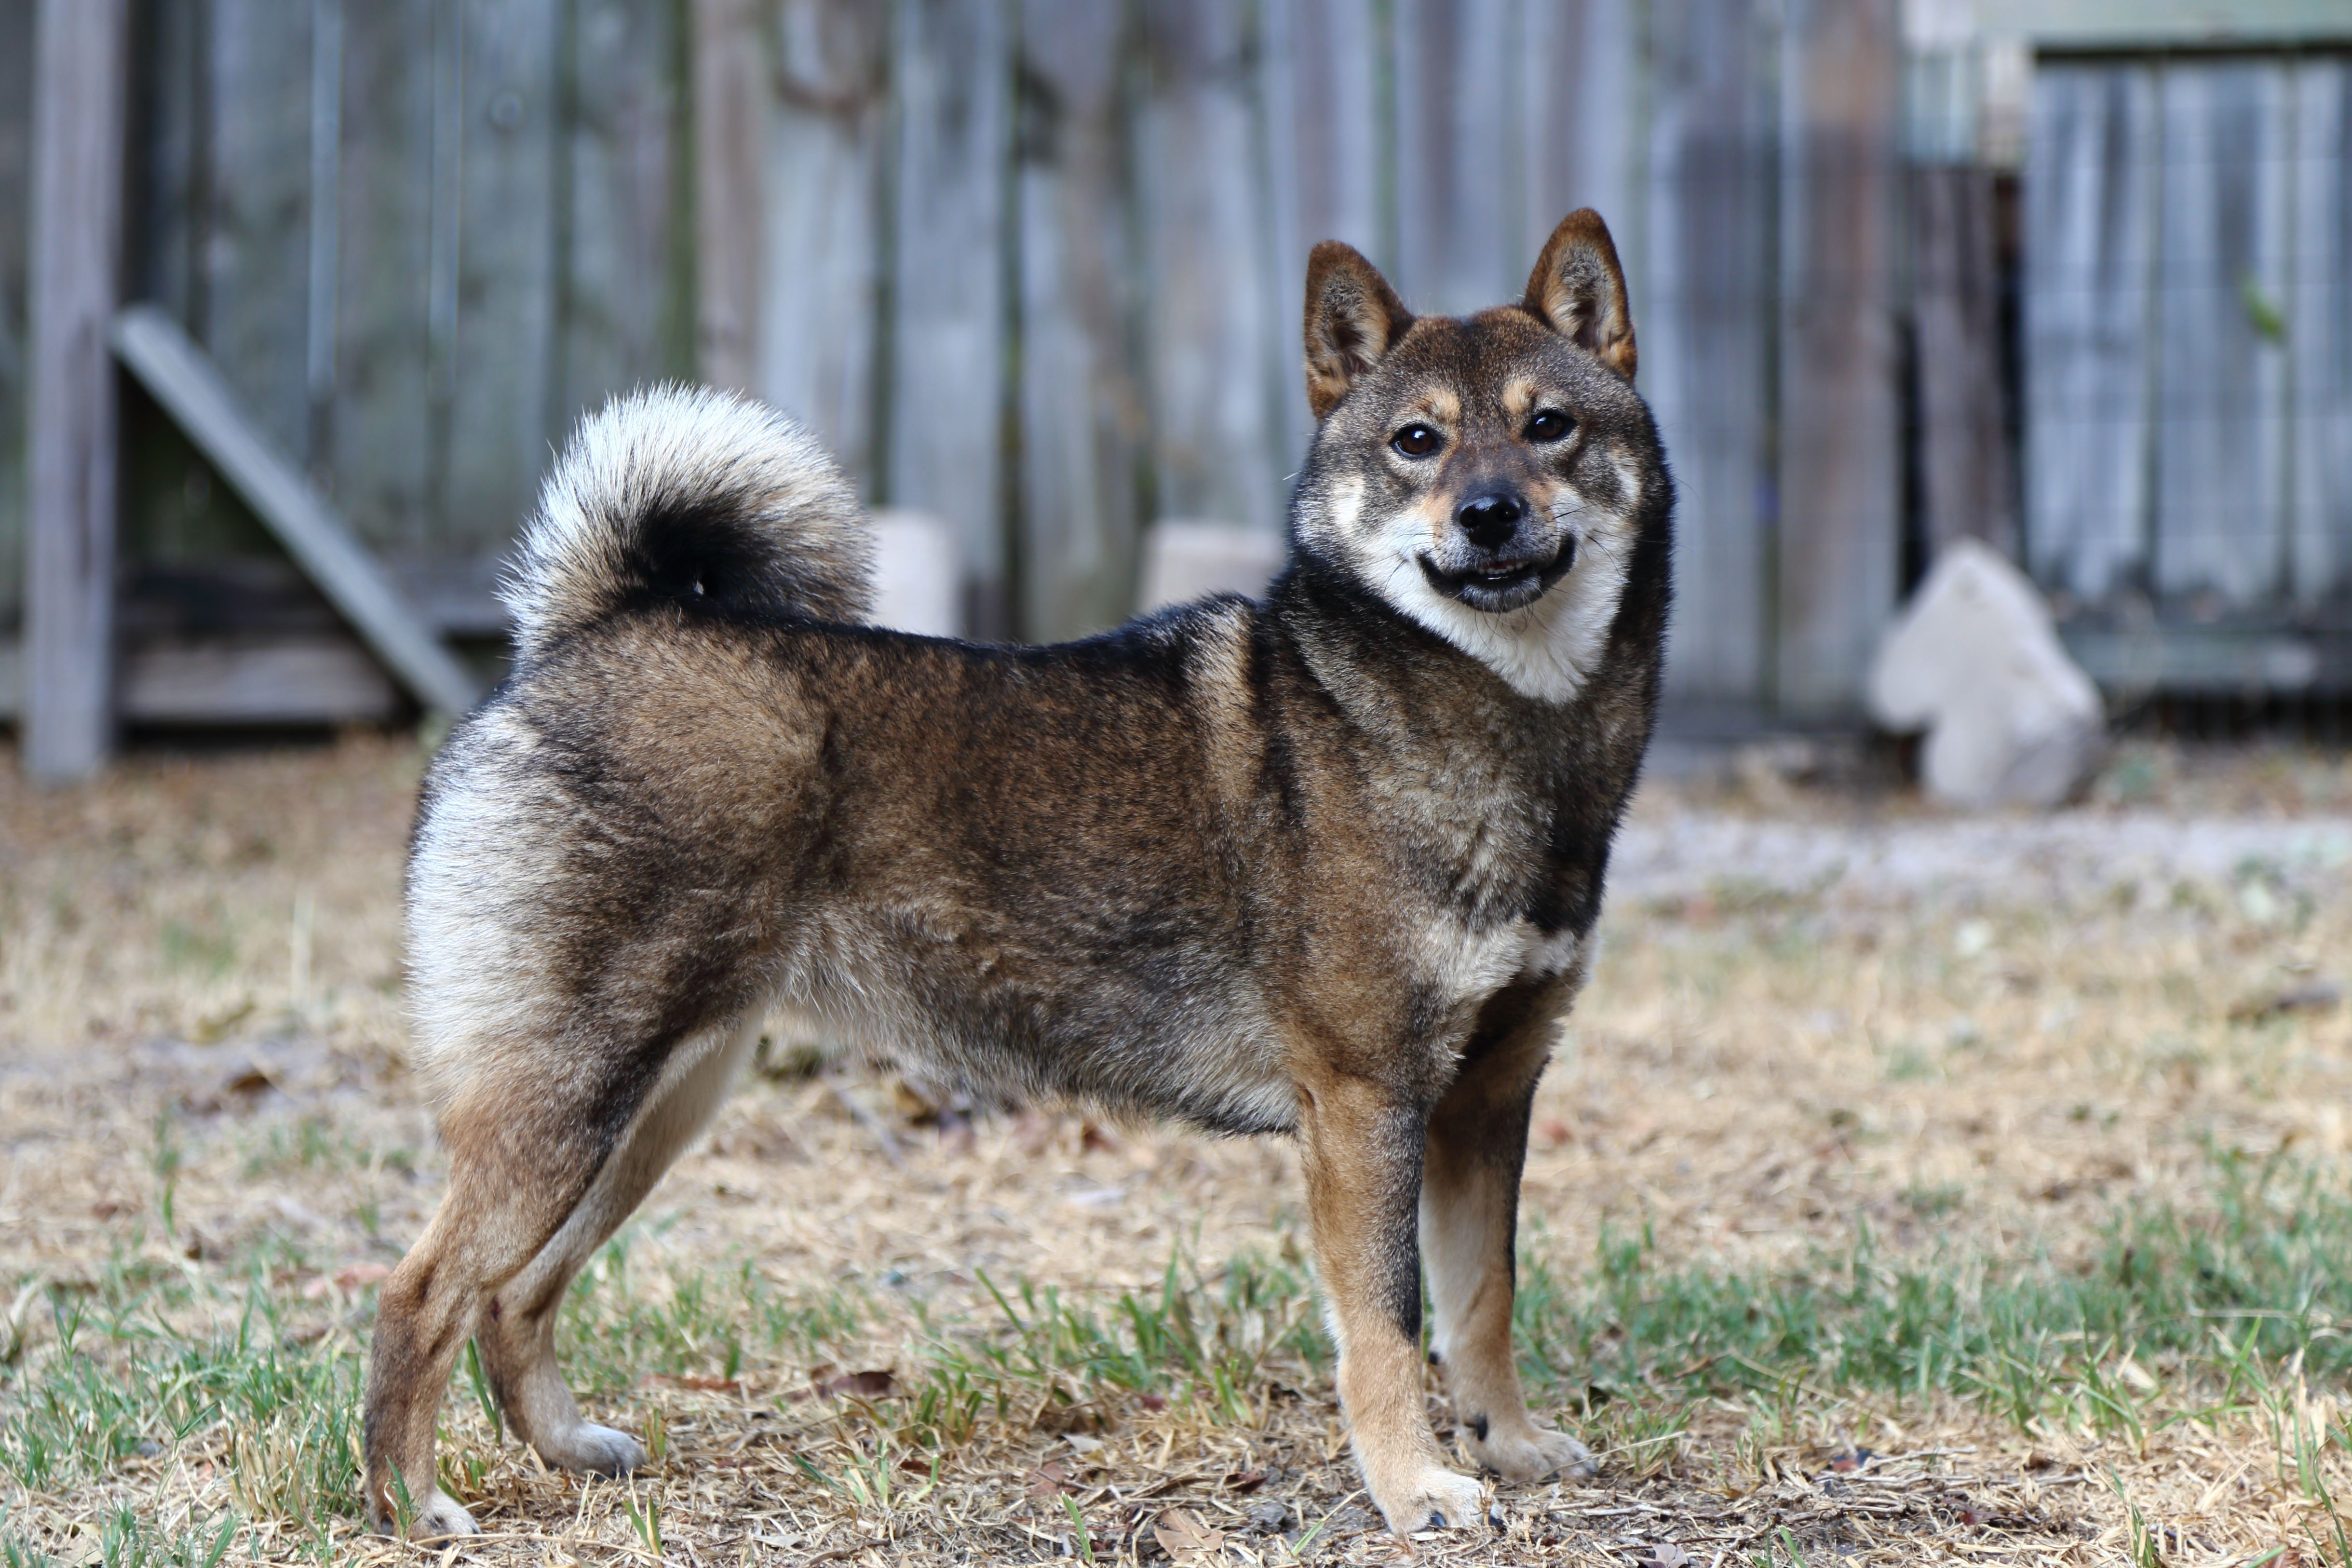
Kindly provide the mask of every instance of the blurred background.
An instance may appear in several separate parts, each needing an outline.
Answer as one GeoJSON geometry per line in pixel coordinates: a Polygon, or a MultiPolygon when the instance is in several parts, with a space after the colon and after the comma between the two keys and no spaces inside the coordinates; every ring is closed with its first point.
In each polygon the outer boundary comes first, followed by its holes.
{"type": "Polygon", "coordinates": [[[497,569],[556,443],[612,391],[674,376],[748,388],[813,424],[876,507],[908,514],[940,626],[984,637],[1062,638],[1114,624],[1152,595],[1154,528],[1250,572],[1277,557],[1288,481],[1309,438],[1296,321],[1307,247],[1336,236],[1370,253],[1418,311],[1461,311],[1515,298],[1544,236],[1573,206],[1602,211],[1630,269],[1642,372],[1683,489],[1669,727],[1696,736],[1859,724],[1867,665],[1903,598],[1950,540],[1977,538],[2026,570],[2111,709],[2153,701],[2330,725],[2352,675],[2352,32],[2347,0],[0,0],[0,715],[26,723],[34,769],[69,777],[145,730],[386,721],[462,702],[498,665],[497,569]]]}

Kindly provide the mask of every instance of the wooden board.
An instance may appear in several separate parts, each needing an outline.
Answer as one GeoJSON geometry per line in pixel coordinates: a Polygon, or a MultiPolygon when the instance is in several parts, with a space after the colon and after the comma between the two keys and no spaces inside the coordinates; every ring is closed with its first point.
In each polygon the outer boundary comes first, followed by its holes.
{"type": "Polygon", "coordinates": [[[2024,347],[2027,374],[2023,540],[2028,568],[2043,585],[2092,603],[2144,583],[2149,562],[2150,405],[2155,367],[2148,351],[2159,305],[2150,284],[2157,209],[2157,109],[2154,71],[2145,67],[2064,63],[2037,72],[2024,187],[2024,347]]]}
{"type": "Polygon", "coordinates": [[[549,447],[564,427],[550,378],[558,342],[555,167],[561,135],[558,92],[562,0],[486,0],[457,6],[458,56],[452,113],[458,140],[455,297],[444,348],[449,374],[436,397],[446,418],[436,551],[467,554],[501,548],[529,510],[549,447]]]}
{"type": "Polygon", "coordinates": [[[193,336],[224,364],[237,393],[276,443],[307,465],[309,460],[308,313],[310,228],[312,6],[277,0],[211,0],[205,16],[205,169],[193,194],[202,237],[196,262],[203,272],[187,323],[193,336]]]}
{"type": "MultiPolygon", "coordinates": [[[[167,725],[365,723],[394,721],[404,711],[401,695],[361,646],[347,637],[258,641],[174,641],[145,645],[128,651],[121,660],[118,711],[122,722],[167,725]]],[[[16,721],[22,712],[23,659],[14,642],[0,640],[0,721],[16,721]]]]}
{"type": "Polygon", "coordinates": [[[2352,584],[2352,61],[2340,57],[2305,59],[2294,66],[2294,131],[2289,200],[2294,221],[2290,244],[2285,347],[2291,364],[2290,491],[2288,503],[2293,602],[2302,608],[2340,598],[2352,584]]]}
{"type": "Polygon", "coordinates": [[[433,471],[436,447],[428,416],[433,333],[428,314],[435,254],[434,162],[436,0],[368,0],[345,5],[340,208],[345,240],[339,247],[336,395],[331,494],[359,536],[378,550],[413,554],[438,539],[432,513],[441,493],[433,471]]]}
{"type": "Polygon", "coordinates": [[[105,337],[114,306],[121,235],[123,117],[128,52],[126,0],[42,0],[37,26],[28,298],[32,327],[26,383],[28,406],[24,766],[37,779],[61,782],[88,776],[101,764],[110,744],[117,458],[115,382],[105,337]]]}
{"type": "Polygon", "coordinates": [[[578,420],[614,392],[656,377],[693,376],[691,202],[686,185],[686,63],[677,7],[603,0],[572,0],[559,47],[558,158],[554,237],[558,292],[549,406],[551,442],[560,444],[578,420]]]}
{"type": "Polygon", "coordinates": [[[898,0],[893,79],[898,150],[891,221],[887,430],[877,437],[880,474],[877,499],[944,519],[961,542],[966,571],[981,597],[977,629],[995,635],[1021,624],[1008,579],[1003,457],[1008,412],[1009,178],[1012,167],[1013,29],[1008,0],[898,0]]]}
{"type": "Polygon", "coordinates": [[[893,9],[866,0],[784,0],[773,8],[768,37],[773,75],[764,106],[761,184],[753,386],[762,396],[810,426],[872,500],[886,491],[887,400],[876,357],[887,334],[887,223],[884,157],[889,112],[887,58],[893,9]]]}
{"type": "Polygon", "coordinates": [[[1516,298],[1534,254],[1519,258],[1526,227],[1525,203],[1528,159],[1540,152],[1530,145],[1529,99],[1498,86],[1515,79],[1524,46],[1514,0],[1397,0],[1394,60],[1399,241],[1393,281],[1416,312],[1463,314],[1516,298]]]}
{"type": "Polygon", "coordinates": [[[26,306],[27,218],[31,167],[31,59],[34,0],[0,0],[0,629],[16,626],[21,599],[24,542],[26,363],[28,350],[26,306]]]}
{"type": "Polygon", "coordinates": [[[2158,595],[2240,608],[2285,594],[2288,568],[2284,510],[2286,473],[2286,273],[2289,115],[2287,67],[2277,60],[2226,59],[2160,67],[2158,90],[2160,130],[2157,290],[2153,584],[2158,595]]]}
{"type": "Polygon", "coordinates": [[[1018,553],[1025,636],[1051,639],[1083,635],[1123,620],[1135,605],[1139,499],[1149,415],[1143,379],[1138,374],[1129,205],[1121,199],[1126,153],[1119,89],[1138,40],[1118,9],[1089,0],[1023,0],[1018,200],[1020,276],[1018,553]]]}
{"type": "Polygon", "coordinates": [[[1780,201],[1779,489],[1774,703],[1785,716],[1844,720],[1857,711],[1867,665],[1896,603],[1900,513],[1894,284],[1897,238],[1896,134],[1900,63],[1899,16],[1894,0],[1793,0],[1785,9],[1781,66],[1785,109],[1780,201]]]}
{"type": "Polygon", "coordinates": [[[1286,478],[1295,467],[1282,413],[1299,378],[1294,282],[1277,289],[1270,212],[1257,198],[1267,151],[1255,72],[1258,46],[1255,8],[1242,0],[1152,0],[1141,6],[1144,86],[1136,109],[1138,224],[1145,303],[1142,350],[1151,409],[1150,518],[1202,518],[1274,531],[1280,527],[1286,501],[1286,478]]]}
{"type": "Polygon", "coordinates": [[[1752,0],[1661,0],[1652,20],[1650,103],[1639,220],[1628,238],[1644,264],[1630,281],[1639,356],[1637,382],[1654,411],[1677,484],[1676,607],[1668,650],[1668,689],[1678,700],[1753,705],[1769,700],[1772,499],[1769,458],[1773,313],[1769,131],[1773,108],[1751,63],[1769,36],[1752,0]]]}
{"type": "Polygon", "coordinates": [[[1307,258],[1314,245],[1327,239],[1343,240],[1380,263],[1393,264],[1394,121],[1384,107],[1393,99],[1391,14],[1378,0],[1275,0],[1263,8],[1265,40],[1261,80],[1265,119],[1268,219],[1274,259],[1270,306],[1276,362],[1276,403],[1282,416],[1286,475],[1296,470],[1311,441],[1314,423],[1304,395],[1301,321],[1307,258]]]}

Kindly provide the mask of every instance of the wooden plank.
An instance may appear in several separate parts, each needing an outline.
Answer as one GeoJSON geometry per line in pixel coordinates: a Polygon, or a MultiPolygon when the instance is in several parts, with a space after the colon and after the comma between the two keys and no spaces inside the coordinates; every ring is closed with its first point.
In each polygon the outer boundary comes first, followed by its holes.
{"type": "Polygon", "coordinates": [[[1119,86],[1130,36],[1118,8],[1090,0],[1024,0],[1021,15],[1023,97],[1018,191],[1021,269],[1019,557],[1025,569],[1018,599],[1029,607],[1025,634],[1047,641],[1078,636],[1118,622],[1134,609],[1146,413],[1125,279],[1131,272],[1123,180],[1119,86]]]}
{"type": "Polygon", "coordinates": [[[30,187],[31,67],[34,0],[0,0],[0,629],[16,626],[21,603],[24,538],[27,234],[30,187]]]}
{"type": "Polygon", "coordinates": [[[27,569],[26,593],[26,694],[23,763],[36,780],[62,781],[86,777],[101,766],[111,739],[111,622],[115,522],[116,406],[105,334],[113,310],[121,227],[126,29],[125,0],[40,0],[35,40],[29,289],[27,569]]]}
{"type": "Polygon", "coordinates": [[[311,149],[311,5],[289,6],[283,0],[209,0],[205,16],[206,141],[203,147],[199,313],[186,319],[192,336],[212,354],[261,426],[281,447],[307,460],[310,424],[307,299],[309,287],[311,149]]]}
{"type": "Polygon", "coordinates": [[[1640,365],[1637,380],[1656,416],[1677,484],[1676,610],[1667,664],[1668,692],[1680,703],[1762,704],[1769,696],[1772,500],[1769,459],[1773,258],[1769,245],[1773,106],[1755,67],[1765,47],[1765,22],[1753,0],[1659,0],[1646,41],[1652,68],[1645,185],[1631,240],[1648,264],[1632,284],[1640,365]]]}
{"type": "Polygon", "coordinates": [[[984,635],[999,635],[1022,624],[1010,603],[1003,453],[1007,412],[1008,209],[1012,156],[1013,42],[1007,0],[900,0],[893,53],[898,127],[887,395],[889,427],[877,500],[939,516],[956,532],[979,600],[972,625],[984,635]]]}
{"type": "MultiPolygon", "coordinates": [[[[575,0],[564,67],[563,155],[555,168],[562,216],[556,244],[561,289],[550,400],[551,441],[559,445],[581,416],[614,393],[643,382],[695,375],[694,331],[687,314],[694,296],[694,238],[687,229],[695,210],[681,158],[688,132],[679,4],[621,0],[575,0]]],[[[747,222],[757,221],[757,165],[751,171],[747,222]]],[[[741,378],[725,384],[749,388],[748,342],[740,356],[741,378]]],[[[759,60],[756,32],[747,41],[753,64],[759,60]]],[[[748,141],[757,153],[757,115],[748,141]]]]}
{"type": "Polygon", "coordinates": [[[496,552],[509,540],[531,504],[559,421],[551,415],[551,380],[557,299],[553,172],[561,142],[556,77],[562,0],[495,0],[457,6],[459,28],[457,281],[448,358],[446,497],[432,542],[434,549],[468,554],[496,552]]]}
{"type": "Polygon", "coordinates": [[[2296,61],[2293,209],[2295,226],[2289,262],[2292,281],[2285,316],[2292,380],[2290,533],[2292,542],[2292,599],[2305,608],[2339,598],[2352,586],[2352,59],[2321,56],[2296,61]]]}
{"type": "Polygon", "coordinates": [[[1591,206],[1608,221],[1628,276],[1639,341],[1644,300],[1642,164],[1645,43],[1638,0],[1560,0],[1518,6],[1510,55],[1524,117],[1517,240],[1510,256],[1525,271],[1561,217],[1579,207],[1591,206]]]}
{"type": "MultiPolygon", "coordinates": [[[[123,722],[165,724],[312,724],[388,721],[399,716],[402,696],[363,648],[348,637],[307,637],[254,642],[173,641],[150,644],[127,650],[121,658],[120,715],[123,722]]],[[[0,641],[0,720],[13,720],[20,713],[21,658],[15,644],[0,641]]]]}
{"type": "Polygon", "coordinates": [[[1916,166],[1910,176],[1911,265],[1919,405],[1920,495],[1928,542],[1936,549],[1958,537],[1979,538],[2014,559],[2018,551],[2000,374],[2000,280],[1995,261],[1995,196],[1991,171],[1969,163],[1916,166]]]}
{"type": "Polygon", "coordinates": [[[427,304],[434,256],[434,0],[370,0],[344,7],[342,87],[339,267],[332,498],[358,537],[379,551],[406,552],[421,549],[435,533],[430,520],[436,501],[430,384],[432,331],[427,304]]]}
{"type": "Polygon", "coordinates": [[[1315,424],[1304,395],[1299,321],[1307,254],[1322,239],[1341,239],[1378,261],[1393,259],[1383,223],[1383,164],[1392,161],[1393,125],[1382,120],[1382,85],[1391,68],[1386,9],[1376,0],[1273,0],[1263,9],[1265,31],[1261,78],[1267,142],[1266,166],[1274,268],[1270,281],[1271,334],[1279,346],[1274,395],[1282,415],[1286,473],[1296,470],[1312,437],[1315,424]]]}
{"type": "Polygon", "coordinates": [[[2023,545],[2030,572],[2045,588],[2094,604],[2145,584],[2148,564],[2150,331],[2158,318],[2153,273],[2158,168],[2155,78],[2147,66],[2048,63],[2035,76],[2024,189],[2024,323],[2026,382],[2023,545]]]}
{"type": "Polygon", "coordinates": [[[323,498],[241,406],[218,370],[172,319],[152,307],[136,306],[121,313],[112,336],[117,354],[254,509],[286,549],[403,683],[425,705],[452,715],[466,712],[479,697],[478,687],[360,545],[323,498]]]}
{"type": "Polygon", "coordinates": [[[1204,518],[1276,531],[1286,513],[1286,477],[1294,466],[1281,412],[1300,375],[1295,282],[1275,299],[1267,207],[1256,184],[1264,155],[1253,73],[1255,8],[1244,0],[1147,0],[1140,12],[1149,86],[1137,120],[1140,240],[1146,291],[1144,349],[1150,381],[1153,451],[1152,518],[1204,518]]]}
{"type": "Polygon", "coordinates": [[[1865,668],[1896,602],[1899,534],[1894,279],[1901,36],[1895,0],[1793,0],[1785,12],[1781,73],[1787,141],[1782,144],[1780,368],[1775,707],[1792,718],[1843,718],[1858,710],[1865,668]]]}
{"type": "Polygon", "coordinates": [[[763,207],[762,148],[769,93],[763,76],[758,6],[751,0],[691,0],[697,243],[697,363],[700,378],[712,385],[748,390],[756,384],[761,298],[761,216],[763,207]]]}
{"type": "Polygon", "coordinates": [[[1517,75],[1517,6],[1512,0],[1397,0],[1395,60],[1398,165],[1399,252],[1392,279],[1411,309],[1424,313],[1463,314],[1516,298],[1536,253],[1522,256],[1526,172],[1531,153],[1524,114],[1529,103],[1519,92],[1497,89],[1517,75]]]}
{"type": "Polygon", "coordinates": [[[765,160],[760,177],[755,386],[762,396],[810,426],[871,500],[887,495],[886,389],[877,373],[878,312],[887,301],[883,176],[888,103],[887,54],[892,7],[862,0],[783,0],[772,10],[773,89],[760,131],[765,160]]]}
{"type": "Polygon", "coordinates": [[[2287,68],[2283,62],[2234,58],[2164,64],[2158,78],[2162,141],[2157,356],[2154,585],[2160,598],[2201,596],[2212,605],[2239,609],[2283,595],[2287,586],[2284,319],[2288,167],[2287,68]]]}

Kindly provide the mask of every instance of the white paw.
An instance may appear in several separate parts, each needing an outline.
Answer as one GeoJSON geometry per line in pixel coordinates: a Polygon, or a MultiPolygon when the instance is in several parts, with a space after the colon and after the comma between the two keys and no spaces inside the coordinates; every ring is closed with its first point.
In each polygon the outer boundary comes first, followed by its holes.
{"type": "Polygon", "coordinates": [[[542,1460],[556,1468],[615,1478],[634,1471],[646,1462],[646,1452],[637,1441],[620,1430],[582,1421],[559,1435],[537,1441],[533,1445],[542,1460]]]}
{"type": "Polygon", "coordinates": [[[408,1536],[412,1542],[426,1542],[439,1539],[479,1534],[479,1530],[470,1512],[436,1489],[426,1499],[409,1527],[408,1536]]]}
{"type": "Polygon", "coordinates": [[[1571,1479],[1590,1478],[1598,1468],[1588,1447],[1568,1434],[1527,1425],[1514,1433],[1496,1429],[1482,1439],[1471,1431],[1462,1434],[1472,1458],[1507,1479],[1523,1483],[1538,1480],[1559,1472],[1571,1479]]]}
{"type": "Polygon", "coordinates": [[[1376,1495],[1374,1499],[1392,1531],[1402,1536],[1424,1531],[1472,1529],[1483,1524],[1498,1529],[1501,1523],[1499,1510],[1489,1510],[1485,1489],[1475,1479],[1433,1466],[1396,1490],[1398,1496],[1376,1495]]]}

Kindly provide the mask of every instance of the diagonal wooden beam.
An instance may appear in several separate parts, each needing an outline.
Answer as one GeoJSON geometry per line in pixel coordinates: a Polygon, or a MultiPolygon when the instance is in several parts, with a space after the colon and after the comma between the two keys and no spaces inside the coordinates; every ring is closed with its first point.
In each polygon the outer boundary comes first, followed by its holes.
{"type": "Polygon", "coordinates": [[[116,355],[233,487],[398,680],[426,707],[453,717],[467,711],[480,698],[480,687],[357,540],[330,503],[252,419],[211,359],[168,314],[150,305],[137,305],[116,317],[111,339],[116,355]]]}

